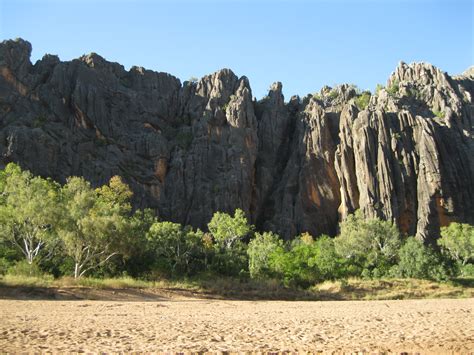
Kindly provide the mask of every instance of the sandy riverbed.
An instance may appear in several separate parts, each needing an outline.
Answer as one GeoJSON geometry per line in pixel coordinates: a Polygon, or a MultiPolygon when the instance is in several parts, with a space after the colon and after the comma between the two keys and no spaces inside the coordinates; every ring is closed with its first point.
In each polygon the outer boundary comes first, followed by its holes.
{"type": "Polygon", "coordinates": [[[442,353],[466,353],[474,351],[474,299],[439,300],[362,301],[310,302],[205,300],[189,298],[178,298],[147,302],[27,300],[0,300],[0,349],[7,352],[30,351],[50,352],[146,351],[340,351],[360,351],[442,353]]]}

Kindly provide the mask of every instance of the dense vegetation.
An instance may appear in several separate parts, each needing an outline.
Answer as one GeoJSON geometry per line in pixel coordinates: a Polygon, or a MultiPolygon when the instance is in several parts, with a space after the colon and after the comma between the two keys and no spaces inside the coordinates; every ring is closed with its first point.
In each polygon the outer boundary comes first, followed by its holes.
{"type": "Polygon", "coordinates": [[[388,278],[415,278],[435,280],[445,280],[460,276],[474,276],[474,227],[466,224],[453,223],[443,228],[436,247],[427,246],[413,237],[401,236],[394,224],[374,218],[367,219],[358,211],[340,224],[340,234],[334,238],[323,235],[315,238],[306,232],[289,241],[283,241],[278,235],[271,232],[258,232],[249,224],[243,211],[237,209],[233,215],[217,211],[208,224],[208,232],[156,218],[150,210],[132,211],[130,200],[132,193],[119,177],[112,177],[107,185],[94,189],[83,178],[71,177],[63,186],[51,180],[35,176],[14,164],[9,164],[0,174],[0,274],[51,275],[58,277],[70,275],[77,279],[84,276],[103,277],[117,277],[130,276],[144,280],[175,279],[192,276],[210,275],[267,281],[271,280],[288,287],[308,287],[326,280],[342,280],[352,277],[371,279],[388,278]]]}

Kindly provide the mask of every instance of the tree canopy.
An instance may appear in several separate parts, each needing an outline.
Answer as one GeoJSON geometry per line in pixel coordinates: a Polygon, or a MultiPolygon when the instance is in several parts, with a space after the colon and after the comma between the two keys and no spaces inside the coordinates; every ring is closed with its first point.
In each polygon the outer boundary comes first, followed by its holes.
{"type": "Polygon", "coordinates": [[[27,261],[30,265],[40,256],[40,252],[44,249],[52,250],[56,244],[56,237],[54,227],[58,219],[60,211],[59,204],[59,185],[48,179],[33,176],[30,172],[21,170],[19,166],[10,162],[0,176],[1,201],[0,206],[0,237],[11,243],[23,253],[27,261]]]}
{"type": "Polygon", "coordinates": [[[104,263],[119,252],[126,242],[127,217],[131,209],[129,201],[132,193],[119,177],[112,177],[109,184],[95,190],[91,188],[90,183],[79,177],[71,177],[61,190],[61,194],[63,213],[61,221],[57,231],[66,252],[74,261],[74,278],[83,276],[88,271],[104,263]]]}

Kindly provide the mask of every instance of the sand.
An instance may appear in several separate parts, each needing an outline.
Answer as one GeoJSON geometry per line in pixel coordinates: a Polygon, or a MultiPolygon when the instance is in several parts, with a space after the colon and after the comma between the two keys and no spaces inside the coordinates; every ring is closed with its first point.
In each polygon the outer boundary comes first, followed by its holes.
{"type": "Polygon", "coordinates": [[[242,301],[208,300],[183,297],[156,301],[83,301],[33,300],[0,300],[0,352],[17,352],[22,351],[55,352],[168,351],[176,352],[201,351],[293,351],[330,352],[337,351],[448,353],[468,353],[474,351],[474,299],[438,300],[362,301],[295,302],[275,301],[242,301]]]}

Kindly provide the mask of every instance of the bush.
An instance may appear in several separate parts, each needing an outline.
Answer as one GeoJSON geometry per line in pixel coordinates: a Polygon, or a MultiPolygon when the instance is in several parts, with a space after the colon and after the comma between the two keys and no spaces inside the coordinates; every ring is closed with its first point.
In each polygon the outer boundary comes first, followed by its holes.
{"type": "Polygon", "coordinates": [[[432,110],[434,111],[432,111],[435,116],[439,118],[443,118],[445,117],[445,113],[442,111],[432,110]]]}
{"type": "Polygon", "coordinates": [[[367,91],[364,91],[363,93],[355,98],[355,103],[359,110],[363,110],[367,108],[369,104],[371,96],[371,93],[367,91]]]}
{"type": "Polygon", "coordinates": [[[394,96],[398,94],[399,88],[399,82],[398,80],[394,80],[391,84],[387,89],[387,91],[390,96],[394,96]]]}
{"type": "Polygon", "coordinates": [[[409,237],[399,251],[399,261],[398,265],[394,266],[391,271],[392,276],[406,278],[430,279],[435,280],[444,280],[448,279],[448,275],[447,268],[440,256],[435,253],[432,249],[426,246],[420,241],[413,237],[409,237]]]}
{"type": "Polygon", "coordinates": [[[5,258],[0,258],[0,275],[5,275],[10,267],[12,267],[12,262],[9,260],[5,258]]]}
{"type": "Polygon", "coordinates": [[[46,275],[40,268],[36,263],[29,264],[26,260],[22,260],[17,262],[12,266],[8,268],[7,274],[13,276],[35,277],[42,278],[40,277],[45,277],[46,275]]]}
{"type": "Polygon", "coordinates": [[[308,261],[308,266],[317,268],[318,276],[319,281],[340,278],[346,276],[347,272],[345,268],[344,261],[336,252],[334,241],[335,240],[325,235],[321,235],[314,243],[313,248],[313,256],[308,261]]]}
{"type": "Polygon", "coordinates": [[[465,264],[467,265],[462,265],[460,268],[460,276],[465,277],[474,277],[474,264],[465,264]]]}
{"type": "Polygon", "coordinates": [[[399,82],[398,80],[394,80],[388,88],[386,89],[389,94],[390,95],[392,96],[398,94],[399,88],[399,82]]]}
{"type": "Polygon", "coordinates": [[[335,238],[335,249],[338,254],[352,264],[363,269],[368,269],[371,275],[372,269],[378,268],[377,276],[383,271],[387,271],[391,264],[393,265],[396,261],[397,253],[401,243],[399,233],[397,228],[393,223],[375,218],[369,219],[365,219],[359,210],[354,214],[348,216],[345,221],[341,222],[340,227],[341,232],[339,236],[335,238]]]}
{"type": "Polygon", "coordinates": [[[285,286],[290,287],[300,286],[307,287],[317,282],[318,278],[317,272],[317,268],[313,263],[313,267],[309,265],[309,260],[315,257],[312,245],[305,242],[299,237],[286,246],[288,248],[278,247],[273,253],[270,260],[270,266],[272,270],[283,282],[285,286]]]}
{"type": "Polygon", "coordinates": [[[334,243],[332,239],[326,236],[321,236],[315,242],[309,234],[305,233],[290,243],[285,248],[281,245],[277,247],[271,256],[269,264],[272,271],[272,276],[277,274],[286,286],[296,286],[307,287],[319,282],[329,279],[333,279],[345,276],[347,272],[346,266],[344,260],[337,255],[334,247],[334,243]]]}
{"type": "Polygon", "coordinates": [[[154,222],[147,234],[148,246],[154,253],[158,262],[155,266],[165,266],[167,270],[172,274],[189,274],[197,269],[195,263],[199,260],[202,247],[202,233],[200,230],[194,231],[190,226],[182,227],[179,223],[165,222],[154,222]]]}
{"type": "Polygon", "coordinates": [[[381,90],[385,88],[384,87],[382,84],[377,84],[375,90],[375,94],[378,95],[381,90]]]}
{"type": "Polygon", "coordinates": [[[456,223],[452,223],[447,227],[441,227],[441,237],[437,242],[444,252],[457,262],[465,266],[469,261],[474,260],[474,227],[467,224],[456,223]]]}
{"type": "Polygon", "coordinates": [[[254,238],[250,242],[248,246],[247,253],[249,257],[249,267],[250,277],[255,278],[264,278],[271,277],[272,273],[269,265],[271,256],[279,247],[282,247],[283,243],[279,236],[270,232],[265,232],[262,234],[256,233],[254,238]]]}
{"type": "Polygon", "coordinates": [[[214,244],[214,252],[210,258],[209,265],[210,270],[215,273],[226,276],[239,277],[248,277],[248,267],[249,261],[247,251],[247,245],[239,241],[233,244],[232,248],[222,248],[218,243],[214,244]]]}

